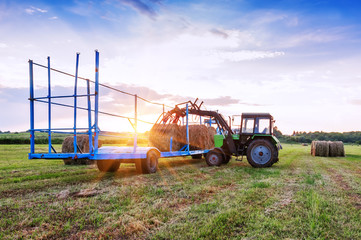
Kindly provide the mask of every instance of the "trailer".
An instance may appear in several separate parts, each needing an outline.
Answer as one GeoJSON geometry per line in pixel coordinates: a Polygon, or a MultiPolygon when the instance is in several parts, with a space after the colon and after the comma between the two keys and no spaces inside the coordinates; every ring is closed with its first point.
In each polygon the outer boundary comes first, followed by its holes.
{"type": "MultiPolygon", "coordinates": [[[[146,122],[138,118],[138,112],[137,108],[139,99],[148,103],[163,106],[163,111],[162,116],[165,115],[165,105],[163,104],[152,102],[135,94],[128,93],[110,86],[100,83],[99,78],[99,52],[95,50],[95,81],[78,76],[79,62],[79,53],[76,54],[76,63],[75,74],[68,73],[55,69],[50,66],[50,57],[47,58],[47,65],[36,63],[32,60],[29,60],[29,65],[30,95],[29,99],[30,105],[30,152],[27,157],[30,159],[87,159],[96,161],[99,170],[103,172],[112,172],[117,171],[121,163],[135,163],[137,171],[141,173],[156,173],[159,158],[168,158],[182,156],[193,156],[194,158],[207,154],[211,149],[191,150],[189,140],[189,120],[188,103],[186,103],[186,112],[183,120],[187,130],[186,143],[179,151],[173,151],[171,146],[170,151],[162,152],[158,149],[154,147],[142,147],[137,145],[137,125],[139,121],[146,122]],[[134,147],[106,146],[99,147],[99,136],[104,134],[99,127],[99,114],[128,119],[134,130],[134,147]],[[99,106],[100,86],[107,87],[109,90],[119,92],[134,97],[134,117],[126,117],[115,113],[111,113],[99,110],[99,106]],[[52,84],[51,77],[53,72],[74,78],[74,90],[73,94],[67,95],[54,95],[52,92],[52,84]],[[73,112],[73,126],[56,128],[52,127],[53,115],[53,106],[67,108],[71,108],[73,112]],[[69,153],[60,153],[55,150],[52,144],[52,137],[53,133],[71,134],[73,137],[73,147],[74,151],[69,153]],[[47,70],[47,96],[35,96],[35,91],[34,67],[39,67],[47,70]],[[35,128],[35,103],[42,103],[47,105],[47,128],[35,128]],[[36,151],[35,137],[37,132],[43,132],[48,133],[48,152],[43,152],[36,151]],[[81,134],[87,134],[89,143],[89,152],[81,152],[77,143],[77,137],[81,134]],[[78,127],[78,112],[83,111],[87,112],[87,127],[78,127]],[[78,94],[78,80],[86,81],[87,94],[78,94]],[[78,98],[85,98],[87,103],[86,107],[78,106],[78,98]],[[60,103],[58,99],[68,99],[72,100],[73,104],[60,103]],[[94,91],[91,91],[90,84],[93,84],[94,91]]],[[[112,135],[108,131],[105,135],[112,135]]],[[[172,146],[172,138],[169,145],[172,146]]]]}

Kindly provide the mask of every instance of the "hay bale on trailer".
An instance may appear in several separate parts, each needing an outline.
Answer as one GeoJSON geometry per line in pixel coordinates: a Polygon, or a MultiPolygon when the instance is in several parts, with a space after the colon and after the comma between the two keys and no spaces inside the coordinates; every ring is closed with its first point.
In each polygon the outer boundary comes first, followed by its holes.
{"type": "Polygon", "coordinates": [[[218,134],[217,133],[216,129],[212,127],[208,127],[208,132],[210,137],[210,141],[208,147],[207,145],[207,149],[211,149],[214,148],[215,144],[214,146],[215,143],[214,142],[214,135],[218,134]]]}
{"type": "MultiPolygon", "coordinates": [[[[170,151],[170,140],[172,136],[172,151],[178,151],[187,143],[187,139],[186,126],[180,126],[176,124],[155,124],[150,131],[149,136],[149,141],[150,145],[155,147],[163,152],[170,151]]],[[[190,150],[197,150],[210,149],[214,147],[214,135],[216,134],[216,130],[211,127],[209,128],[204,125],[189,125],[189,136],[190,150]]]]}
{"type": "Polygon", "coordinates": [[[339,141],[334,142],[328,141],[312,141],[311,148],[311,154],[312,156],[331,157],[345,156],[345,154],[343,142],[339,141]]]}
{"type": "MultiPolygon", "coordinates": [[[[77,144],[79,149],[77,149],[77,153],[85,153],[89,153],[89,136],[87,135],[77,135],[77,144]]],[[[73,136],[69,136],[64,139],[64,140],[62,144],[62,153],[74,153],[74,148],[73,141],[74,143],[74,138],[73,136]]],[[[69,158],[67,159],[63,159],[65,164],[68,165],[72,165],[70,164],[76,165],[80,164],[81,165],[90,164],[94,164],[94,161],[87,159],[73,159],[69,158]]],[[[98,142],[98,147],[101,147],[102,143],[99,139],[98,142]]],[[[94,142],[94,137],[93,140],[94,142]]]]}
{"type": "Polygon", "coordinates": [[[154,124],[152,128],[149,133],[149,145],[157,148],[162,152],[174,151],[178,151],[180,148],[180,127],[176,124],[154,124]],[[172,149],[170,149],[170,141],[172,137],[172,149]]]}
{"type": "MultiPolygon", "coordinates": [[[[189,125],[189,138],[190,150],[200,150],[209,149],[214,147],[214,139],[212,134],[212,138],[209,132],[213,130],[209,130],[205,125],[189,125]]],[[[186,126],[182,126],[180,127],[181,139],[181,144],[184,145],[187,143],[187,139],[186,126]]]]}

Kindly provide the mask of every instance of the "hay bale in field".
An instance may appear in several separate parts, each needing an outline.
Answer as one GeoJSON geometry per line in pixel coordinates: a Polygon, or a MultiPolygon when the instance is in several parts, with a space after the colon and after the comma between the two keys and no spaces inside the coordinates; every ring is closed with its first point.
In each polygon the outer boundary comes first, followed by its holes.
{"type": "Polygon", "coordinates": [[[329,156],[332,157],[336,157],[337,155],[337,150],[338,150],[336,145],[338,145],[334,142],[329,141],[328,144],[329,142],[329,156]]]}
{"type": "MultiPolygon", "coordinates": [[[[190,150],[198,150],[209,149],[214,147],[214,137],[210,135],[210,130],[204,125],[190,125],[189,128],[189,138],[190,150]]],[[[186,133],[186,126],[181,126],[180,128],[181,136],[180,141],[183,147],[187,142],[186,133]]]]}
{"type": "Polygon", "coordinates": [[[315,156],[315,141],[312,141],[311,144],[311,155],[314,156],[315,156]]]}
{"type": "Polygon", "coordinates": [[[336,145],[338,150],[337,149],[338,155],[338,156],[345,157],[345,152],[344,145],[342,141],[337,141],[336,143],[338,144],[336,145]]]}
{"type": "Polygon", "coordinates": [[[340,157],[338,156],[344,157],[345,155],[343,142],[341,141],[337,141],[333,142],[329,142],[330,147],[329,150],[329,156],[332,157],[340,157]]]}
{"type": "MultiPolygon", "coordinates": [[[[82,153],[90,152],[89,151],[89,143],[88,136],[86,135],[77,135],[77,144],[79,148],[77,151],[79,154],[79,149],[80,149],[82,153]]],[[[72,153],[74,152],[74,148],[73,141],[74,143],[74,138],[73,136],[69,136],[65,138],[62,144],[62,153],[72,153]]]]}
{"type": "Polygon", "coordinates": [[[311,148],[311,155],[315,156],[328,157],[332,157],[345,156],[344,146],[342,141],[330,142],[332,141],[312,141],[311,148]]]}
{"type": "Polygon", "coordinates": [[[312,141],[311,148],[311,153],[313,156],[317,156],[328,157],[329,155],[329,143],[326,141],[312,141]]]}
{"type": "Polygon", "coordinates": [[[176,124],[155,124],[152,128],[149,133],[149,145],[157,148],[161,151],[163,152],[174,151],[178,151],[180,148],[180,127],[176,124]],[[172,149],[170,149],[170,140],[172,137],[172,149]]]}

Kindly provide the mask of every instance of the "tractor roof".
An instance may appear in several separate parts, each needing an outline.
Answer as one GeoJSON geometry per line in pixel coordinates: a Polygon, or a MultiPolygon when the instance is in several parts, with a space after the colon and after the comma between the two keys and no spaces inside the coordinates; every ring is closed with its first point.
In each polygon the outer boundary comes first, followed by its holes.
{"type": "Polygon", "coordinates": [[[259,117],[264,117],[273,119],[273,116],[269,113],[242,113],[242,117],[252,117],[250,118],[259,117]]]}

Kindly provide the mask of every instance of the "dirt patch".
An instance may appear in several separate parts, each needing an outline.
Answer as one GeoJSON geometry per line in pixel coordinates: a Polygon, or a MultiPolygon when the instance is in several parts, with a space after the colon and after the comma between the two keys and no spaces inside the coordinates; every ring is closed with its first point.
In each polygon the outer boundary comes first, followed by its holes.
{"type": "Polygon", "coordinates": [[[338,186],[344,190],[348,190],[346,191],[352,190],[352,189],[349,185],[344,179],[343,176],[338,173],[334,169],[330,168],[327,169],[327,170],[330,174],[331,172],[331,178],[338,186]]]}
{"type": "Polygon", "coordinates": [[[91,197],[97,195],[101,193],[103,193],[103,191],[92,189],[82,189],[82,190],[74,192],[70,192],[70,190],[64,190],[55,195],[59,199],[65,199],[69,197],[91,197]]]}
{"type": "MultiPolygon", "coordinates": [[[[331,168],[328,168],[327,171],[331,174],[331,178],[342,190],[349,191],[354,190],[350,186],[344,179],[342,175],[341,175],[335,170],[331,168]]],[[[357,193],[352,193],[348,196],[350,200],[357,209],[361,209],[361,195],[357,193]]]]}

